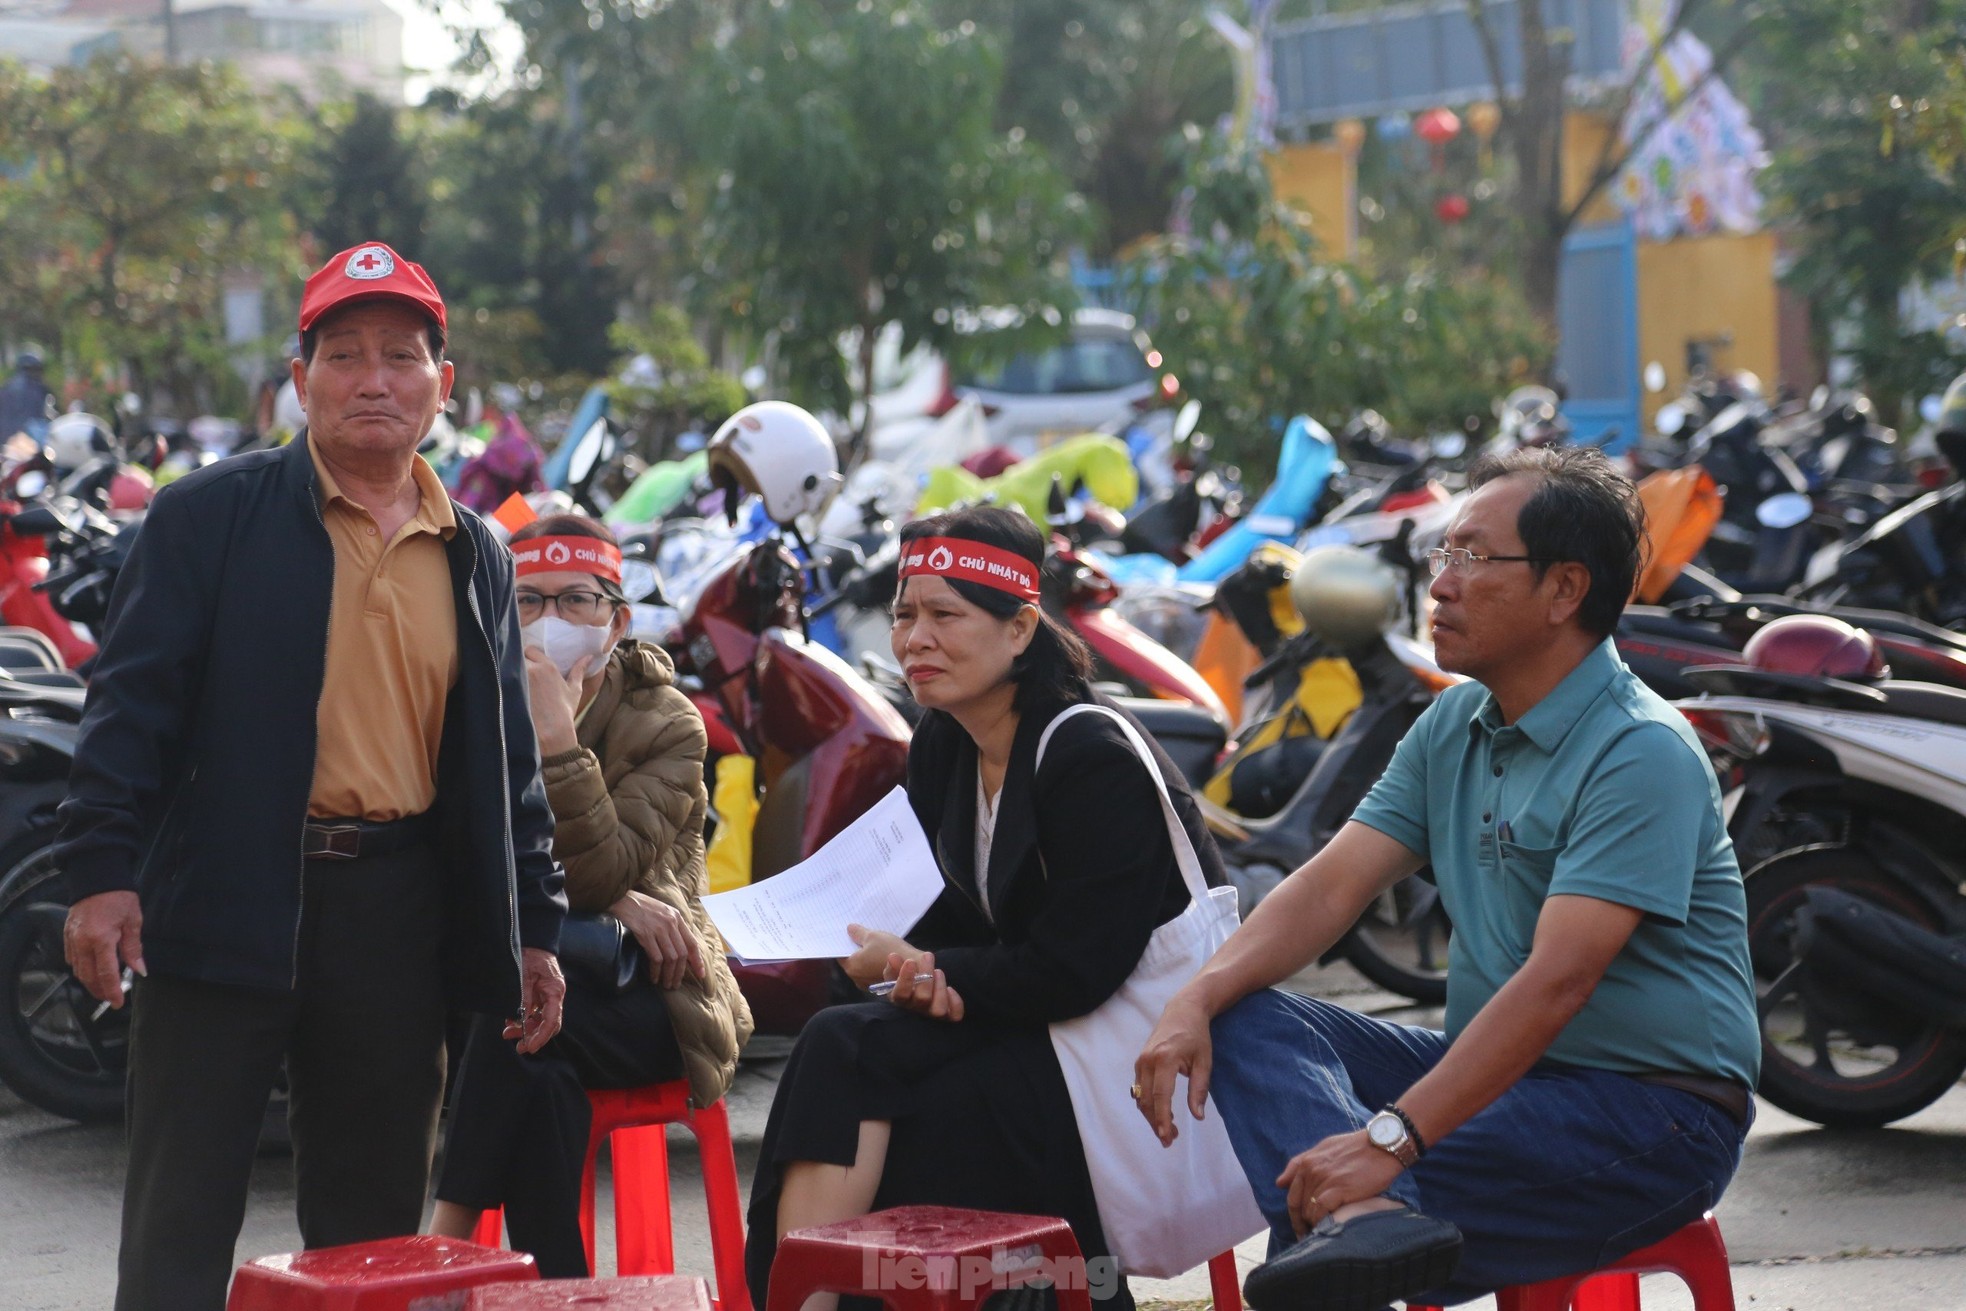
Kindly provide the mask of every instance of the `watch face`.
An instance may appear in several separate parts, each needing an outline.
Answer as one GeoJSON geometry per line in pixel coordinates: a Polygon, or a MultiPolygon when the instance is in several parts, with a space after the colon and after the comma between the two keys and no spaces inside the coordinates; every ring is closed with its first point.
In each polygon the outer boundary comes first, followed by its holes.
{"type": "Polygon", "coordinates": [[[1404,1126],[1397,1117],[1387,1113],[1381,1112],[1368,1121],[1367,1130],[1370,1141],[1381,1148],[1390,1148],[1398,1144],[1405,1135],[1404,1126]]]}

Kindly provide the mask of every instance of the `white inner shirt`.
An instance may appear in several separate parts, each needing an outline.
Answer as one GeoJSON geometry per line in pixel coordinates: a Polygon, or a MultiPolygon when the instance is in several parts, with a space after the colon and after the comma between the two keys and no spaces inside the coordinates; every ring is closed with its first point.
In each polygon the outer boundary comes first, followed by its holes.
{"type": "Polygon", "coordinates": [[[976,881],[980,901],[985,917],[993,923],[994,919],[991,912],[988,881],[989,861],[998,806],[1002,793],[1001,786],[994,798],[986,795],[979,762],[976,785],[976,812],[975,859],[976,881]]]}

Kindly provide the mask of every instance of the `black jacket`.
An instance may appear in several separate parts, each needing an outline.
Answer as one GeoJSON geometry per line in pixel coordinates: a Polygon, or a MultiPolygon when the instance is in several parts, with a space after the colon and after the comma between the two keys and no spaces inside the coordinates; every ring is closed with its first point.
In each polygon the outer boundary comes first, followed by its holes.
{"type": "MultiPolygon", "coordinates": [[[[944,872],[945,890],[907,937],[912,944],[929,950],[965,1004],[965,1022],[1039,1026],[1089,1013],[1110,997],[1133,971],[1153,931],[1189,905],[1154,784],[1117,724],[1104,714],[1077,714],[1053,734],[1040,769],[1034,770],[1038,740],[1062,704],[1024,717],[1019,724],[998,805],[990,858],[991,923],[979,908],[975,874],[976,746],[949,715],[926,714],[911,743],[906,790],[944,872]]],[[[1211,887],[1225,881],[1220,857],[1180,772],[1144,732],[1211,887]]]]}
{"type": "MultiPolygon", "coordinates": [[[[333,547],[319,507],[314,466],[303,434],[286,447],[233,457],[183,478],[158,494],[117,583],[89,694],[55,852],[75,897],[131,888],[142,893],[145,963],[158,973],[219,983],[293,988],[302,879],[327,873],[302,861],[302,837],[314,768],[334,569],[333,547]]],[[[555,950],[566,905],[528,705],[509,554],[475,514],[459,507],[459,530],[447,542],[458,628],[459,674],[446,705],[433,818],[446,885],[448,979],[454,1004],[499,1015],[519,1008],[521,946],[555,950]]]]}

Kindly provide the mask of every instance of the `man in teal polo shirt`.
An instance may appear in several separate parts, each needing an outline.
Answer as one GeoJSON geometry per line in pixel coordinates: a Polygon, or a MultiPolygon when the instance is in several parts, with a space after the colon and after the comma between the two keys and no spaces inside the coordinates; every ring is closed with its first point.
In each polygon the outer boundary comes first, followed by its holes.
{"type": "Polygon", "coordinates": [[[1401,743],[1389,768],[1335,840],[1278,887],[1167,1010],[1136,1066],[1140,1106],[1164,1142],[1176,1136],[1176,1075],[1185,1075],[1191,1114],[1211,1091],[1272,1232],[1271,1260],[1250,1275],[1245,1293],[1258,1311],[1370,1311],[1395,1300],[1455,1303],[1501,1287],[1588,1270],[1660,1239],[1713,1206],[1738,1165],[1760,1050],[1741,879],[1708,762],[1684,718],[1632,676],[1609,640],[1641,565],[1644,518],[1632,485],[1593,449],[1519,451],[1474,472],[1474,492],[1433,555],[1436,652],[1441,665],[1473,680],[1445,692],[1401,743]],[[1329,950],[1377,894],[1430,863],[1453,924],[1445,1033],[1389,1024],[1273,987],[1329,950]]]}

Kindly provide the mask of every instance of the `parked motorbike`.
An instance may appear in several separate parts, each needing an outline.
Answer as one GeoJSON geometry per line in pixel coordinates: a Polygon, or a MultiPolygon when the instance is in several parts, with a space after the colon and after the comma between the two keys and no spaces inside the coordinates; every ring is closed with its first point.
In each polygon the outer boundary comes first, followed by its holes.
{"type": "MultiPolygon", "coordinates": [[[[809,857],[905,779],[910,729],[884,696],[836,655],[805,635],[803,605],[807,577],[800,562],[776,535],[750,548],[716,575],[685,616],[678,669],[698,681],[693,696],[711,726],[713,745],[734,743],[757,763],[762,792],[753,830],[750,866],[753,881],[771,876],[809,857]]],[[[830,960],[733,965],[761,1033],[794,1036],[821,1007],[846,997],[844,977],[830,960]]]]}
{"type": "Polygon", "coordinates": [[[1966,874],[1958,855],[1958,836],[1966,822],[1966,692],[1891,676],[1876,646],[1851,627],[1819,616],[1790,616],[1769,624],[1734,663],[1686,671],[1705,695],[1678,703],[1703,740],[1724,784],[1726,814],[1746,878],[1748,933],[1763,1041],[1760,1094],[1790,1113],[1829,1127],[1876,1127],[1912,1114],[1944,1095],[1966,1072],[1966,874]]]}
{"type": "MultiPolygon", "coordinates": [[[[109,1009],[90,996],[66,967],[62,930],[73,895],[53,854],[56,809],[66,793],[83,700],[81,687],[37,686],[13,675],[22,671],[11,661],[0,680],[0,830],[6,837],[0,848],[0,1081],[24,1100],[51,1113],[79,1121],[112,1121],[122,1116],[128,1035],[128,1011],[109,1009]]],[[[7,643],[7,649],[18,657],[33,644],[7,643]]],[[[67,677],[44,666],[41,672],[50,677],[67,677]]]]}
{"type": "MultiPolygon", "coordinates": [[[[1303,669],[1316,660],[1341,655],[1357,678],[1360,701],[1330,738],[1281,739],[1268,750],[1279,753],[1275,769],[1258,781],[1279,803],[1267,817],[1253,817],[1202,796],[1200,804],[1245,909],[1251,908],[1334,837],[1387,766],[1398,743],[1451,678],[1437,670],[1421,648],[1394,630],[1407,580],[1383,556],[1348,547],[1327,547],[1307,554],[1290,587],[1306,629],[1277,643],[1273,655],[1247,680],[1252,690],[1276,681],[1281,687],[1251,702],[1287,714],[1303,669]]],[[[1444,1001],[1449,924],[1433,883],[1417,874],[1384,893],[1326,959],[1342,956],[1378,985],[1427,1005],[1444,1001]]],[[[1384,553],[1402,559],[1409,537],[1402,536],[1384,553]]],[[[1245,732],[1260,731],[1256,722],[1246,721],[1245,732]]],[[[1253,754],[1238,770],[1259,762],[1253,754]]]]}
{"type": "Polygon", "coordinates": [[[1966,481],[1966,432],[1941,432],[1938,444],[1952,470],[1953,481],[1888,513],[1850,541],[1823,548],[1809,562],[1799,595],[1817,603],[1852,605],[1899,611],[1947,628],[1966,628],[1966,481]]]}
{"type": "Polygon", "coordinates": [[[51,470],[44,456],[38,456],[13,467],[0,477],[0,621],[10,625],[35,629],[50,638],[67,667],[80,667],[95,655],[97,645],[56,607],[43,585],[51,578],[47,538],[60,526],[38,502],[50,491],[51,470]]]}

